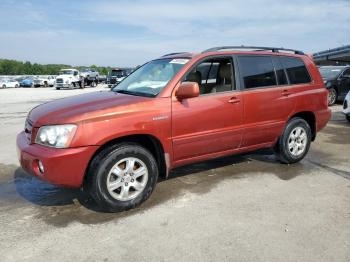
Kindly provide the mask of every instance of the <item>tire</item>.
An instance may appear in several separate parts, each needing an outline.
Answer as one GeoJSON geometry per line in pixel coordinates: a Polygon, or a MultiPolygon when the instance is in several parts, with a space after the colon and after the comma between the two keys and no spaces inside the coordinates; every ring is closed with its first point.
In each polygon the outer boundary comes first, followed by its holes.
{"type": "Polygon", "coordinates": [[[295,163],[301,161],[305,156],[308,152],[310,147],[312,135],[311,134],[311,129],[308,123],[302,118],[296,117],[289,120],[286,126],[282,135],[279,139],[275,148],[275,152],[277,156],[282,163],[289,164],[295,163]]]}
{"type": "Polygon", "coordinates": [[[60,90],[60,87],[56,87],[56,90],[60,90]]]}
{"type": "Polygon", "coordinates": [[[146,200],[152,193],[156,185],[158,177],[158,167],[155,159],[151,153],[146,149],[135,143],[122,143],[106,149],[102,151],[94,158],[89,167],[87,175],[87,190],[95,201],[103,211],[112,212],[118,212],[128,210],[134,208],[146,200]],[[142,167],[145,172],[137,174],[137,171],[142,167]],[[133,168],[127,169],[128,163],[131,163],[133,168]],[[112,173],[112,169],[120,171],[112,173]],[[136,161],[133,165],[132,160],[136,161]]]}
{"type": "Polygon", "coordinates": [[[85,87],[84,80],[83,80],[81,81],[80,81],[79,85],[80,89],[84,89],[85,87]]]}
{"type": "Polygon", "coordinates": [[[350,122],[350,114],[347,114],[346,117],[347,121],[350,122]]]}
{"type": "Polygon", "coordinates": [[[19,88],[19,85],[17,84],[16,83],[15,88],[19,88]]]}
{"type": "Polygon", "coordinates": [[[91,81],[90,87],[91,86],[92,87],[96,87],[96,82],[95,81],[91,81]]]}
{"type": "Polygon", "coordinates": [[[3,89],[7,87],[6,86],[4,83],[2,86],[3,89]]]}
{"type": "Polygon", "coordinates": [[[46,82],[44,82],[44,87],[47,88],[48,87],[48,83],[46,82]]]}
{"type": "Polygon", "coordinates": [[[338,98],[338,94],[336,89],[332,87],[332,88],[329,89],[328,92],[329,90],[328,97],[328,105],[330,106],[336,103],[336,102],[338,98]]]}

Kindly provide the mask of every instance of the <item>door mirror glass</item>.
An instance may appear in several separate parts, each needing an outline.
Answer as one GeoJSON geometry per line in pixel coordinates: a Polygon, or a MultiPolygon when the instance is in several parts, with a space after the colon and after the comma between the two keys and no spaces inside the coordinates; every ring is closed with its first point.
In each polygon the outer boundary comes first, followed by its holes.
{"type": "Polygon", "coordinates": [[[189,98],[198,97],[199,95],[199,88],[198,83],[194,82],[182,82],[179,87],[175,94],[178,100],[188,99],[189,98]]]}

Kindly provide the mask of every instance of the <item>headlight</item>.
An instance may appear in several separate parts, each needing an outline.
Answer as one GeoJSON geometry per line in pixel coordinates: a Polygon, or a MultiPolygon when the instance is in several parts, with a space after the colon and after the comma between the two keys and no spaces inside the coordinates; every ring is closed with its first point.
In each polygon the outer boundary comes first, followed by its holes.
{"type": "Polygon", "coordinates": [[[72,140],[76,131],[77,127],[76,125],[72,124],[69,124],[65,125],[60,125],[44,126],[40,127],[35,140],[35,143],[47,146],[59,148],[65,148],[69,147],[70,143],[72,140]]]}

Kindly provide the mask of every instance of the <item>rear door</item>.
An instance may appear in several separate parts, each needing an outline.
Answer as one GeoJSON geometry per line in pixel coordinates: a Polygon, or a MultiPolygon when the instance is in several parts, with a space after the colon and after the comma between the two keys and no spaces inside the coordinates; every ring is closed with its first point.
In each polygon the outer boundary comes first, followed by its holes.
{"type": "Polygon", "coordinates": [[[226,151],[231,150],[240,146],[242,137],[242,129],[243,105],[240,92],[235,88],[235,79],[233,73],[234,69],[232,59],[232,57],[214,57],[201,62],[184,77],[183,81],[196,81],[200,87],[200,93],[199,97],[191,98],[178,101],[174,95],[172,102],[172,126],[173,146],[174,160],[179,161],[192,158],[200,158],[204,156],[226,151]]]}
{"type": "Polygon", "coordinates": [[[239,55],[237,57],[241,81],[241,86],[243,90],[244,112],[244,131],[242,147],[248,147],[273,142],[278,138],[282,131],[286,121],[294,108],[293,90],[288,84],[285,72],[278,58],[266,55],[239,55]]]}

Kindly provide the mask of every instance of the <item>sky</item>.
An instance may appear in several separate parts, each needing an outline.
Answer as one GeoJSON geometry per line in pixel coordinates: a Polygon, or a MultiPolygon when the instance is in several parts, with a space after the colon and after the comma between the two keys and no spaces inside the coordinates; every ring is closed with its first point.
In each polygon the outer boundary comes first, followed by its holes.
{"type": "Polygon", "coordinates": [[[123,66],[135,66],[168,53],[185,51],[198,52],[214,46],[231,45],[240,45],[273,46],[299,49],[309,53],[350,44],[350,0],[245,0],[241,1],[231,0],[178,0],[174,1],[156,0],[109,1],[71,0],[52,1],[48,0],[0,0],[0,58],[14,59],[46,64],[53,63],[76,65],[123,66]]]}

